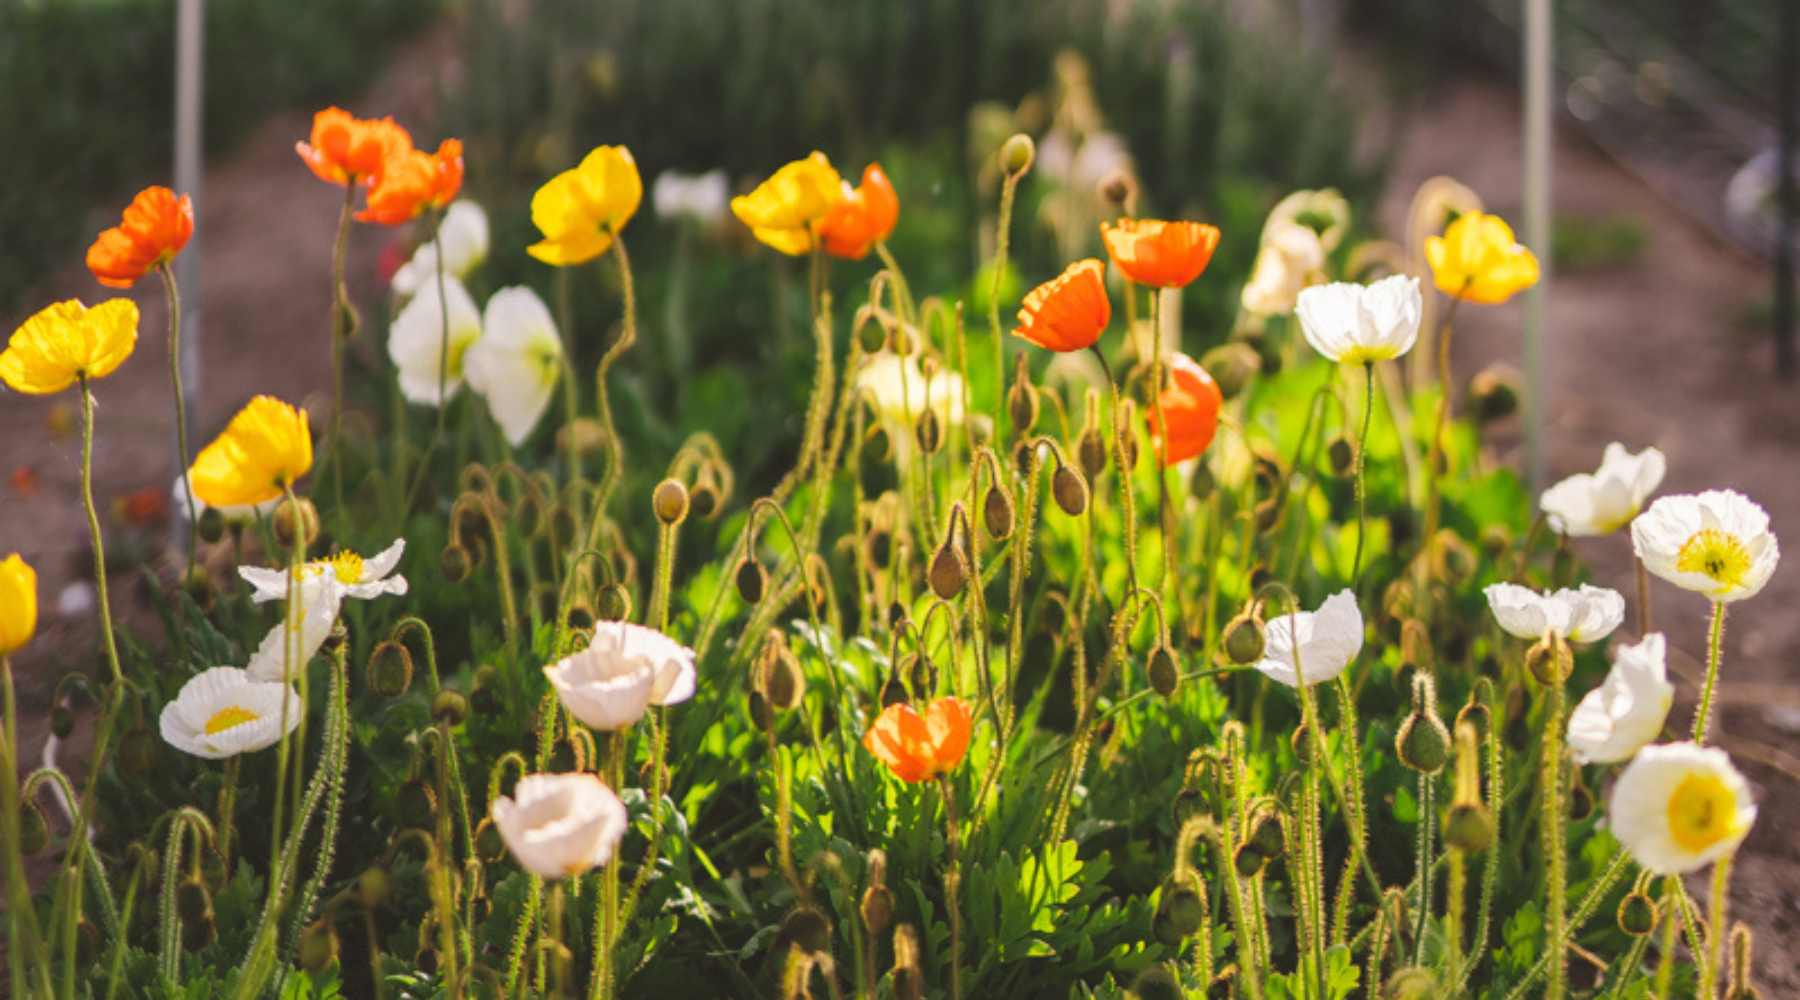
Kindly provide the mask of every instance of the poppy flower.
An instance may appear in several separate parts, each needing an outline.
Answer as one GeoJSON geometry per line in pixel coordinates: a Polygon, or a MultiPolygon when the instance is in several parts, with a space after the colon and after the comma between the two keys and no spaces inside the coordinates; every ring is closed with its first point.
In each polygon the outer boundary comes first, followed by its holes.
{"type": "Polygon", "coordinates": [[[627,809],[615,793],[592,773],[527,774],[517,782],[512,797],[498,796],[490,806],[490,816],[502,840],[519,864],[536,876],[547,879],[573,878],[612,860],[630,823],[627,809]]]}
{"type": "Polygon", "coordinates": [[[1499,304],[1538,282],[1539,265],[1534,253],[1517,243],[1510,227],[1498,216],[1470,212],[1460,216],[1450,224],[1443,235],[1427,238],[1426,255],[1438,289],[1448,295],[1478,304],[1499,304]]]}
{"type": "Polygon", "coordinates": [[[1612,442],[1606,447],[1598,472],[1573,475],[1546,489],[1540,498],[1540,506],[1554,530],[1571,537],[1606,535],[1624,526],[1637,516],[1645,502],[1661,482],[1666,470],[1666,459],[1661,451],[1651,446],[1636,454],[1631,454],[1621,442],[1612,442]]]}
{"type": "Polygon", "coordinates": [[[1115,223],[1101,223],[1102,238],[1113,264],[1130,280],[1139,284],[1165,288],[1186,286],[1206,269],[1220,241],[1221,233],[1217,227],[1195,222],[1146,219],[1122,219],[1115,223]]]}
{"type": "MultiPolygon", "coordinates": [[[[1162,445],[1162,463],[1165,467],[1196,457],[1204,452],[1214,437],[1223,400],[1222,392],[1209,374],[1195,361],[1183,353],[1174,353],[1169,360],[1169,381],[1160,394],[1160,409],[1170,428],[1162,445]]],[[[1158,407],[1149,408],[1147,418],[1152,436],[1159,439],[1165,438],[1158,424],[1158,407]]]]}
{"type": "Polygon", "coordinates": [[[412,151],[411,135],[389,117],[378,119],[359,119],[336,106],[315,113],[309,141],[296,142],[296,152],[320,180],[345,187],[353,183],[371,185],[380,177],[390,161],[412,151]]]}
{"type": "Polygon", "coordinates": [[[7,655],[23,647],[32,637],[35,631],[37,614],[36,574],[34,570],[17,552],[0,561],[0,656],[7,655]]]}
{"type": "Polygon", "coordinates": [[[443,269],[447,277],[466,279],[487,257],[490,246],[490,227],[485,211],[472,200],[460,199],[448,206],[437,226],[436,239],[418,246],[411,256],[389,273],[391,288],[395,295],[404,299],[434,285],[438,267],[438,253],[443,252],[443,269]]]}
{"type": "Polygon", "coordinates": [[[427,209],[441,209],[449,205],[461,188],[464,170],[461,141],[447,138],[434,155],[410,148],[387,163],[369,192],[365,209],[356,214],[357,220],[385,225],[400,225],[412,220],[427,209]]]}
{"type": "Polygon", "coordinates": [[[307,413],[271,396],[263,395],[253,398],[230,422],[223,433],[199,453],[189,472],[196,498],[212,506],[256,505],[282,496],[285,488],[306,474],[312,466],[313,452],[307,413]]]}
{"type": "Polygon", "coordinates": [[[298,726],[305,709],[294,689],[286,683],[261,681],[234,667],[219,665],[188,679],[175,699],[166,704],[159,719],[163,740],[182,752],[208,759],[223,759],[273,746],[298,726]]]}
{"type": "Polygon", "coordinates": [[[1503,630],[1521,639],[1536,640],[1550,633],[1571,641],[1584,643],[1598,641],[1609,635],[1624,621],[1625,605],[1622,595],[1610,589],[1585,584],[1578,588],[1541,593],[1515,584],[1496,582],[1483,590],[1491,610],[1503,630]]]}
{"type": "Polygon", "coordinates": [[[1317,611],[1284,612],[1272,618],[1265,627],[1265,649],[1263,659],[1256,664],[1256,669],[1270,679],[1291,687],[1297,687],[1301,679],[1309,686],[1333,680],[1341,674],[1361,651],[1364,635],[1364,622],[1352,591],[1344,590],[1326,598],[1317,611]]]}
{"type": "Polygon", "coordinates": [[[819,233],[825,252],[842,259],[862,260],[876,243],[884,241],[891,233],[897,223],[899,204],[895,191],[879,164],[871,163],[864,169],[861,185],[853,189],[846,188],[844,197],[829,210],[820,226],[819,233]]]}
{"type": "Polygon", "coordinates": [[[100,283],[114,288],[128,288],[155,268],[173,260],[191,238],[194,228],[194,213],[190,197],[176,194],[166,187],[152,186],[141,190],[124,211],[120,225],[102,231],[87,251],[86,265],[100,283]]]}
{"type": "Polygon", "coordinates": [[[514,448],[522,445],[549,406],[564,362],[562,342],[549,309],[531,288],[519,286],[498,290],[488,300],[481,321],[481,336],[468,349],[463,359],[463,369],[470,386],[484,397],[488,410],[514,448]]]}
{"type": "Polygon", "coordinates": [[[1310,287],[1298,293],[1295,311],[1308,344],[1325,357],[1338,363],[1354,365],[1390,360],[1408,352],[1416,341],[1421,320],[1423,300],[1417,277],[1396,274],[1367,285],[1342,281],[1310,287]]]}
{"type": "Polygon", "coordinates": [[[1110,303],[1104,287],[1103,266],[1098,259],[1088,258],[1069,265],[1059,276],[1036,287],[1023,300],[1014,334],[1041,347],[1058,352],[1078,351],[1093,346],[1110,321],[1110,303]]]}
{"type": "Polygon", "coordinates": [[[1754,596],[1767,584],[1779,561],[1779,547],[1766,510],[1748,498],[1731,490],[1710,490],[1698,494],[1661,497],[1630,523],[1635,552],[1648,571],[1680,587],[1704,594],[1715,602],[1730,602],[1754,596]]]}
{"type": "Polygon", "coordinates": [[[1639,864],[1652,873],[1684,875],[1732,853],[1745,838],[1758,813],[1749,784],[1723,751],[1684,742],[1646,747],[1636,755],[1615,781],[1608,805],[1607,827],[1639,864]]]}
{"type": "Polygon", "coordinates": [[[818,231],[828,214],[845,196],[841,177],[822,152],[815,151],[806,158],[786,164],[747,195],[735,197],[730,201],[733,214],[749,228],[758,240],[785,254],[796,256],[808,253],[817,245],[818,231]]]}
{"type": "Polygon", "coordinates": [[[469,349],[482,335],[482,316],[474,300],[460,281],[446,276],[442,296],[430,291],[413,297],[390,324],[387,346],[389,357],[396,366],[399,388],[409,402],[430,406],[442,406],[461,389],[464,379],[464,360],[469,349]]]}
{"type": "Polygon", "coordinates": [[[966,704],[953,696],[932,701],[922,716],[907,703],[898,703],[888,706],[865,733],[863,745],[898,778],[911,784],[930,780],[951,770],[962,760],[970,741],[972,717],[966,704]]]}
{"type": "Polygon", "coordinates": [[[1568,718],[1567,740],[1573,756],[1579,764],[1624,762],[1629,759],[1661,733],[1671,707],[1674,689],[1667,678],[1665,637],[1653,631],[1637,644],[1615,649],[1612,667],[1602,684],[1585,695],[1568,718]]]}
{"type": "Polygon", "coordinates": [[[599,731],[619,731],[639,721],[652,705],[671,705],[691,698],[697,685],[693,651],[655,629],[630,623],[604,622],[597,625],[589,647],[542,669],[566,709],[584,724],[599,731]]]}
{"type": "Polygon", "coordinates": [[[545,238],[526,249],[537,260],[553,266],[571,266],[600,257],[611,245],[614,237],[638,209],[643,193],[642,181],[631,153],[624,146],[600,146],[591,151],[577,167],[559,173],[535,191],[531,204],[531,218],[545,238]]]}
{"type": "Polygon", "coordinates": [[[0,380],[17,392],[36,395],[47,395],[62,391],[81,379],[97,379],[110,374],[129,357],[135,347],[139,314],[137,306],[128,299],[112,299],[90,308],[75,299],[52,304],[31,317],[13,333],[6,349],[0,352],[0,380]]]}

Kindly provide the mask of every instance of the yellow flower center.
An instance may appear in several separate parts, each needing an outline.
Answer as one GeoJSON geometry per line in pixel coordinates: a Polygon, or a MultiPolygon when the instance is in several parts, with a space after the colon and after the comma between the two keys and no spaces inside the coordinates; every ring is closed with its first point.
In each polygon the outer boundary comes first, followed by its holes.
{"type": "Polygon", "coordinates": [[[315,577],[321,574],[328,568],[332,569],[338,582],[347,585],[353,585],[361,582],[363,575],[363,559],[354,551],[342,550],[325,559],[310,561],[302,570],[302,575],[308,578],[315,577]]]}
{"type": "Polygon", "coordinates": [[[1708,528],[1697,532],[1684,543],[1677,554],[1675,566],[1681,572],[1702,574],[1719,584],[1722,591],[1740,587],[1751,568],[1752,561],[1748,550],[1736,536],[1715,528],[1708,528]]]}
{"type": "Polygon", "coordinates": [[[221,709],[209,718],[204,727],[204,732],[208,735],[214,735],[231,728],[257,720],[261,717],[255,712],[240,706],[232,705],[221,709]]]}
{"type": "Polygon", "coordinates": [[[1672,837],[1685,850],[1696,853],[1702,852],[1736,833],[1737,802],[1733,791],[1717,776],[1705,773],[1692,773],[1683,778],[1668,800],[1666,811],[1672,837]]]}

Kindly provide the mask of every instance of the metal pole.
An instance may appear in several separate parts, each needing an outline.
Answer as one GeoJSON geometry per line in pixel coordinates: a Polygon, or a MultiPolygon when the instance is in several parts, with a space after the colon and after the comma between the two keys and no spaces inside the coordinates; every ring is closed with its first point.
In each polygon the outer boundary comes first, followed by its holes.
{"type": "MultiPolygon", "coordinates": [[[[202,200],[204,0],[180,0],[177,7],[174,154],[174,186],[177,192],[191,196],[199,215],[202,200]]],[[[184,405],[193,421],[201,380],[200,352],[202,303],[200,247],[205,232],[197,225],[195,234],[175,263],[175,271],[182,295],[180,363],[182,373],[184,405]]],[[[177,448],[171,447],[175,477],[185,474],[177,448]]],[[[173,524],[177,549],[185,544],[185,526],[173,524]]]]}
{"type": "Polygon", "coordinates": [[[1538,256],[1542,272],[1538,284],[1527,293],[1524,335],[1524,360],[1527,393],[1526,424],[1528,481],[1534,492],[1545,485],[1547,468],[1545,429],[1550,403],[1549,386],[1546,377],[1546,310],[1551,278],[1551,144],[1552,13],[1550,0],[1525,0],[1524,149],[1524,241],[1538,256]]]}
{"type": "Polygon", "coordinates": [[[1774,318],[1777,370],[1782,379],[1792,380],[1796,375],[1794,251],[1796,216],[1800,209],[1793,180],[1796,136],[1796,106],[1800,53],[1800,12],[1792,0],[1781,4],[1780,38],[1777,57],[1779,130],[1777,161],[1778,225],[1774,266],[1774,318]]]}

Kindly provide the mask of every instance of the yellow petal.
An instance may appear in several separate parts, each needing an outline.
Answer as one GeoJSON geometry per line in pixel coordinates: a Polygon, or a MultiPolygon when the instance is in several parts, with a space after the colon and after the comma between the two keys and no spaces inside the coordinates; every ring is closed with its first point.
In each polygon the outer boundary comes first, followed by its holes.
{"type": "Polygon", "coordinates": [[[541,262],[557,267],[577,265],[597,258],[611,246],[612,237],[597,230],[583,232],[579,231],[569,233],[560,239],[547,239],[527,247],[528,254],[541,262]]]}
{"type": "Polygon", "coordinates": [[[86,374],[90,379],[105,377],[118,368],[134,351],[138,331],[139,313],[137,305],[129,299],[115,298],[101,303],[88,311],[85,318],[90,338],[86,374]]]}
{"type": "Polygon", "coordinates": [[[0,561],[0,656],[7,655],[23,647],[34,635],[37,616],[36,575],[34,569],[15,553],[0,561]]]}
{"type": "Polygon", "coordinates": [[[809,228],[779,228],[765,227],[752,229],[753,236],[761,242],[787,255],[796,256],[808,254],[815,246],[815,237],[809,228]]]}

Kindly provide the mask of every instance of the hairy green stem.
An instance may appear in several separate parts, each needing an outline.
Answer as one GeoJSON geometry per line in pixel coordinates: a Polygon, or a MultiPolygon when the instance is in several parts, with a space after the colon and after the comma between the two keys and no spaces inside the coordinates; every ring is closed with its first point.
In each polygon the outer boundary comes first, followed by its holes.
{"type": "Polygon", "coordinates": [[[1712,704],[1714,691],[1722,657],[1722,643],[1726,606],[1725,602],[1715,601],[1713,605],[1708,635],[1708,655],[1706,676],[1699,704],[1696,713],[1693,734],[1693,742],[1704,745],[1712,704]]]}

